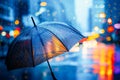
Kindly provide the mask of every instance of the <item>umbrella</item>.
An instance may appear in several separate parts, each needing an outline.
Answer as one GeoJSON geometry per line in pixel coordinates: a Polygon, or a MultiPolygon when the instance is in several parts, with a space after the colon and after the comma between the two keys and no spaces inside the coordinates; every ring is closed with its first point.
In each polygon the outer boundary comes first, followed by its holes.
{"type": "Polygon", "coordinates": [[[85,37],[80,33],[80,32],[73,27],[64,23],[58,22],[44,22],[40,24],[37,27],[36,25],[32,17],[31,17],[34,24],[34,27],[31,27],[27,29],[22,32],[21,33],[16,39],[14,39],[9,48],[8,51],[7,55],[6,60],[7,69],[10,70],[20,68],[29,67],[33,67],[45,61],[47,61],[49,67],[54,80],[56,80],[52,72],[52,70],[49,63],[48,59],[52,58],[56,56],[65,53],[63,52],[68,52],[72,47],[74,45],[80,40],[85,37]]]}

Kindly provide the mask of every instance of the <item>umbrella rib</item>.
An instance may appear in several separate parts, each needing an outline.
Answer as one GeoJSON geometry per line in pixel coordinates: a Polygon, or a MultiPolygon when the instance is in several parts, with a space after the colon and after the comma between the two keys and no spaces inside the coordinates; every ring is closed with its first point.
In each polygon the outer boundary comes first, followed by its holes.
{"type": "MultiPolygon", "coordinates": [[[[46,56],[46,60],[48,64],[48,66],[51,72],[51,74],[54,80],[58,80],[55,78],[53,71],[52,73],[52,69],[48,60],[48,56],[45,49],[43,41],[40,35],[38,34],[40,40],[43,46],[46,56]]],[[[39,34],[38,28],[35,29],[38,31],[39,34]]]]}
{"type": "Polygon", "coordinates": [[[34,57],[32,45],[32,36],[31,39],[31,48],[32,56],[33,66],[35,66],[34,59],[34,57]]]}
{"type": "Polygon", "coordinates": [[[53,34],[63,45],[66,49],[68,52],[69,50],[63,42],[51,31],[49,29],[45,28],[42,27],[42,28],[47,30],[53,34]]]}

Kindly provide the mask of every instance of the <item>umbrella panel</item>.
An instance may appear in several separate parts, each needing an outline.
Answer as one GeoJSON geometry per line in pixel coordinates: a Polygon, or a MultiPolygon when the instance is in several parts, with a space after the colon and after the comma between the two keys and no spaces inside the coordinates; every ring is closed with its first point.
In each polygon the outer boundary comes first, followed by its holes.
{"type": "Polygon", "coordinates": [[[38,28],[39,31],[42,29],[40,28],[44,28],[50,31],[57,36],[59,40],[62,40],[60,41],[64,44],[68,51],[69,50],[72,48],[73,44],[74,45],[85,36],[81,35],[81,33],[77,30],[71,26],[66,24],[57,22],[53,22],[49,23],[50,22],[46,22],[44,23],[43,23],[37,26],[41,26],[39,27],[38,28]]]}
{"type": "Polygon", "coordinates": [[[33,36],[32,34],[32,43],[34,58],[35,65],[39,64],[45,61],[46,61],[46,60],[61,54],[67,51],[66,47],[65,47],[61,41],[52,33],[49,31],[47,31],[43,29],[43,32],[41,33],[39,32],[35,34],[35,32],[33,36]]]}

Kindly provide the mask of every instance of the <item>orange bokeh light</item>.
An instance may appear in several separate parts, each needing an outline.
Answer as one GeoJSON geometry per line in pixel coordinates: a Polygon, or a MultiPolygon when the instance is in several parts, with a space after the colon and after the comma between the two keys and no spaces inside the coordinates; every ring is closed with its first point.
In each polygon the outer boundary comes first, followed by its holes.
{"type": "Polygon", "coordinates": [[[41,1],[40,6],[47,6],[47,2],[42,2],[41,1]]]}
{"type": "Polygon", "coordinates": [[[82,39],[78,42],[80,43],[84,43],[82,42],[87,41],[88,38],[87,37],[82,39]]]}
{"type": "Polygon", "coordinates": [[[15,20],[14,24],[15,22],[15,25],[17,25],[21,22],[19,20],[15,20]]]}
{"type": "Polygon", "coordinates": [[[0,31],[4,30],[3,29],[3,28],[0,24],[0,31]]]}
{"type": "Polygon", "coordinates": [[[112,26],[108,26],[107,31],[110,33],[114,31],[114,27],[112,26]]]}
{"type": "Polygon", "coordinates": [[[14,38],[16,38],[20,33],[20,31],[18,30],[14,30],[14,38]]]}

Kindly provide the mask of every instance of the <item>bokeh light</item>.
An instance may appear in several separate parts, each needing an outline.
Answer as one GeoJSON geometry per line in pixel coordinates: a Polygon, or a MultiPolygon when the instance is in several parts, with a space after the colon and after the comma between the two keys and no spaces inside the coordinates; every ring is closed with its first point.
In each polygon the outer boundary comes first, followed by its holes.
{"type": "Polygon", "coordinates": [[[111,37],[109,36],[107,37],[106,38],[107,41],[111,41],[111,37]]]}
{"type": "Polygon", "coordinates": [[[107,21],[110,26],[112,23],[112,18],[108,18],[108,19],[107,21]]]}
{"type": "Polygon", "coordinates": [[[82,39],[78,42],[80,43],[84,43],[82,42],[87,41],[88,38],[87,37],[82,39]]]}
{"type": "Polygon", "coordinates": [[[99,29],[98,25],[97,27],[96,25],[94,28],[95,31],[98,31],[99,29]]]}
{"type": "Polygon", "coordinates": [[[14,36],[14,31],[12,29],[9,33],[10,36],[14,36]]]}
{"type": "Polygon", "coordinates": [[[16,27],[15,29],[19,31],[21,30],[20,27],[16,27]]]}
{"type": "Polygon", "coordinates": [[[3,30],[3,26],[0,25],[0,31],[2,31],[3,30]]]}
{"type": "Polygon", "coordinates": [[[114,24],[114,26],[116,29],[120,29],[120,23],[116,23],[118,24],[114,24]]]}
{"type": "Polygon", "coordinates": [[[114,27],[112,26],[108,26],[107,31],[110,33],[114,31],[114,27]]]}
{"type": "Polygon", "coordinates": [[[88,40],[92,40],[100,37],[100,34],[96,33],[91,34],[93,35],[88,36],[88,40]]]}
{"type": "Polygon", "coordinates": [[[10,36],[7,32],[6,37],[6,38],[10,38],[10,36]]]}
{"type": "Polygon", "coordinates": [[[106,14],[103,12],[102,11],[99,15],[100,18],[106,18],[106,14]]]}
{"type": "Polygon", "coordinates": [[[47,2],[42,2],[41,1],[40,6],[47,6],[47,2]]]}
{"type": "Polygon", "coordinates": [[[15,20],[14,24],[15,22],[15,25],[18,25],[20,23],[19,20],[15,20]]]}
{"type": "Polygon", "coordinates": [[[2,31],[1,35],[4,36],[6,35],[6,32],[4,31],[2,31]]]}
{"type": "Polygon", "coordinates": [[[18,30],[14,30],[14,38],[16,38],[20,33],[20,31],[18,30]]]}
{"type": "Polygon", "coordinates": [[[83,42],[83,46],[87,48],[95,48],[97,46],[97,42],[94,38],[93,40],[85,41],[83,42]]]}
{"type": "Polygon", "coordinates": [[[103,30],[102,28],[100,31],[101,34],[104,34],[105,32],[104,28],[103,30]]]}

